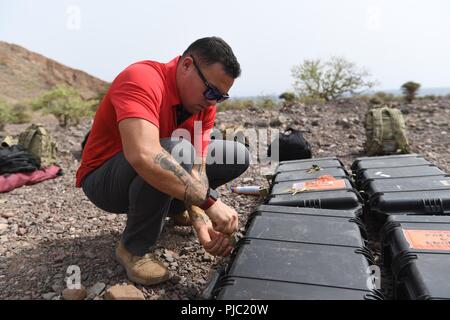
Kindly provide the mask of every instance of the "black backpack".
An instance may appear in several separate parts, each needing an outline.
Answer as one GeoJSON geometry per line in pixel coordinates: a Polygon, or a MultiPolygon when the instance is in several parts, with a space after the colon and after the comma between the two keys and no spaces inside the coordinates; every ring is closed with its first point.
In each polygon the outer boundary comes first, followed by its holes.
{"type": "MultiPolygon", "coordinates": [[[[304,138],[302,133],[298,130],[292,128],[288,128],[285,133],[280,133],[279,139],[274,139],[268,148],[268,157],[271,157],[271,151],[272,147],[279,147],[279,161],[295,160],[300,159],[306,159],[312,157],[311,146],[308,141],[304,138]]],[[[271,160],[277,160],[276,158],[271,160]]]]}
{"type": "Polygon", "coordinates": [[[35,157],[21,145],[17,145],[7,146],[0,146],[0,174],[22,172],[32,172],[36,170],[40,169],[40,165],[35,157]]]}

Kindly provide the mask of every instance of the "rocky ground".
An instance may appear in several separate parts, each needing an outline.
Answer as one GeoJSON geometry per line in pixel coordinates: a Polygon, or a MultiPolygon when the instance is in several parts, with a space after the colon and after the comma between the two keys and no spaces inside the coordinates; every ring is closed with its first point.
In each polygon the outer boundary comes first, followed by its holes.
{"type": "MultiPolygon", "coordinates": [[[[82,283],[87,289],[87,299],[104,299],[106,290],[113,285],[129,283],[123,268],[114,261],[114,248],[125,225],[125,216],[103,212],[90,203],[81,190],[74,187],[75,173],[79,165],[80,143],[91,124],[88,118],[76,127],[61,129],[53,117],[44,117],[37,120],[46,126],[57,141],[60,164],[64,172],[63,176],[31,186],[22,187],[0,195],[0,299],[62,299],[67,268],[72,265],[80,266],[82,283]]],[[[348,168],[356,157],[363,156],[364,129],[363,121],[367,106],[362,102],[347,100],[336,105],[308,106],[297,105],[287,108],[264,110],[256,108],[246,110],[218,112],[217,125],[241,125],[248,128],[266,128],[270,127],[282,129],[292,126],[305,131],[305,136],[312,144],[314,157],[338,156],[348,168]]],[[[168,220],[162,235],[157,252],[172,272],[172,279],[164,284],[148,287],[136,285],[145,299],[201,299],[211,269],[226,264],[227,259],[214,258],[204,252],[191,228],[175,226],[168,220]]],[[[408,128],[413,152],[420,153],[446,171],[450,173],[450,141],[449,136],[450,114],[450,101],[446,99],[431,101],[417,101],[412,105],[402,107],[408,128]]],[[[219,189],[226,203],[236,208],[240,215],[240,225],[243,232],[248,215],[263,199],[233,194],[224,186],[219,189]]],[[[267,185],[258,164],[253,164],[247,172],[233,183],[239,185],[267,185]]],[[[15,135],[28,126],[22,125],[8,125],[0,135],[15,135]]],[[[379,241],[377,232],[372,230],[370,242],[372,248],[379,256],[379,241]]]]}

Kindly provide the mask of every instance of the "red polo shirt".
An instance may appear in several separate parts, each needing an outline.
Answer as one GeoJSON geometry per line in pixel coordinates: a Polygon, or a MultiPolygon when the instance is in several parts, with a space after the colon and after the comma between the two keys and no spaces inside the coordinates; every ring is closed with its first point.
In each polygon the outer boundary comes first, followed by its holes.
{"type": "Polygon", "coordinates": [[[196,147],[197,155],[205,158],[210,137],[209,133],[214,124],[216,113],[216,106],[210,106],[198,113],[191,116],[178,126],[176,122],[176,106],[180,104],[176,82],[176,70],[180,55],[166,64],[147,60],[132,64],[119,74],[112,83],[107,93],[100,104],[96,113],[91,131],[83,152],[81,163],[76,175],[76,187],[81,187],[82,180],[86,175],[100,166],[106,161],[123,150],[118,125],[121,120],[129,118],[139,118],[144,119],[156,125],[159,129],[160,138],[171,137],[172,132],[179,128],[187,130],[190,135],[190,141],[196,147]],[[194,137],[194,121],[201,121],[199,133],[194,137]]]}

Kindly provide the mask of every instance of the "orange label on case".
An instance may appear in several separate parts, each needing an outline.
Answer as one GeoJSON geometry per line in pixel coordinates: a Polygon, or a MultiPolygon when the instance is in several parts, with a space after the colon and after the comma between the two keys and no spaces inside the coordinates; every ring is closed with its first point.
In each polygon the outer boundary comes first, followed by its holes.
{"type": "Polygon", "coordinates": [[[450,250],[450,230],[418,230],[404,229],[403,232],[406,239],[410,245],[410,247],[414,249],[437,250],[450,250]]]}
{"type": "Polygon", "coordinates": [[[306,181],[293,184],[292,189],[294,192],[309,191],[332,190],[337,189],[341,189],[345,188],[345,179],[337,179],[330,175],[324,175],[315,180],[306,181]]]}

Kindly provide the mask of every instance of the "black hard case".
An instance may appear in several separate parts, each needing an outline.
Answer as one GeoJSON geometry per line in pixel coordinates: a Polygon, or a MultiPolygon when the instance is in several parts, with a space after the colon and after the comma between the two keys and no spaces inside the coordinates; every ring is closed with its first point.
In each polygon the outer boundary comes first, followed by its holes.
{"type": "Polygon", "coordinates": [[[287,181],[306,180],[313,180],[318,178],[324,175],[330,175],[336,178],[344,178],[349,177],[348,173],[344,168],[340,167],[331,167],[329,168],[322,168],[321,170],[310,173],[307,172],[308,170],[289,171],[285,172],[281,172],[276,174],[273,180],[273,183],[283,182],[287,181]]]}
{"type": "Polygon", "coordinates": [[[382,238],[382,262],[385,267],[391,269],[393,274],[393,285],[395,298],[400,299],[450,299],[450,250],[438,250],[418,249],[412,248],[403,233],[403,229],[424,230],[443,230],[450,231],[450,216],[401,216],[393,215],[388,218],[381,232],[382,238]]]}
{"type": "MultiPolygon", "coordinates": [[[[363,223],[358,217],[351,217],[333,216],[333,210],[320,209],[325,212],[320,215],[296,213],[292,214],[285,213],[281,213],[271,210],[269,205],[269,209],[257,209],[250,217],[247,223],[246,232],[246,238],[250,238],[296,242],[312,243],[333,245],[350,246],[358,248],[366,245],[367,232],[363,223]]],[[[304,208],[305,211],[319,211],[316,209],[304,208]]]]}
{"type": "Polygon", "coordinates": [[[375,180],[414,177],[437,176],[441,176],[447,174],[437,167],[430,164],[431,165],[412,166],[392,168],[384,168],[366,169],[360,170],[357,174],[353,175],[355,183],[358,187],[362,187],[367,181],[375,180]]]}
{"type": "MultiPolygon", "coordinates": [[[[253,299],[258,297],[258,285],[266,286],[268,280],[272,283],[279,282],[278,287],[275,291],[288,292],[292,299],[322,299],[315,292],[308,292],[304,286],[343,289],[359,292],[362,298],[373,289],[370,277],[369,265],[374,261],[370,251],[365,247],[358,248],[342,246],[255,239],[244,238],[239,242],[236,253],[224,279],[230,279],[242,278],[260,280],[252,287],[246,279],[248,287],[242,287],[242,291],[247,289],[249,298],[253,299]],[[285,288],[285,283],[290,284],[290,289],[285,288]]],[[[236,290],[231,290],[235,292],[228,295],[222,292],[218,294],[218,299],[226,299],[236,297],[236,290]]],[[[275,299],[283,294],[275,292],[273,296],[267,291],[262,298],[275,299]]],[[[330,292],[322,297],[330,297],[330,292]]],[[[338,294],[332,299],[340,299],[338,294]]]]}
{"type": "Polygon", "coordinates": [[[276,173],[306,170],[310,169],[313,165],[317,165],[321,168],[329,168],[344,167],[341,161],[335,157],[329,157],[327,158],[308,159],[302,160],[298,160],[286,161],[280,162],[277,168],[276,173]]]}
{"type": "Polygon", "coordinates": [[[297,207],[305,207],[327,209],[353,209],[359,207],[363,201],[358,193],[353,187],[351,183],[348,179],[345,179],[345,189],[330,190],[322,191],[305,191],[294,194],[288,191],[292,186],[293,182],[282,182],[274,184],[266,203],[270,205],[277,205],[297,207]]]}
{"type": "Polygon", "coordinates": [[[227,276],[220,281],[216,289],[217,300],[383,300],[382,294],[376,291],[347,289],[298,283],[292,282],[265,280],[227,276]]]}
{"type": "Polygon", "coordinates": [[[432,164],[428,160],[424,159],[421,155],[415,154],[410,154],[406,155],[396,155],[392,156],[372,157],[359,158],[354,161],[351,167],[352,173],[355,174],[360,170],[378,168],[385,168],[404,167],[409,166],[428,165],[432,164]]]}

